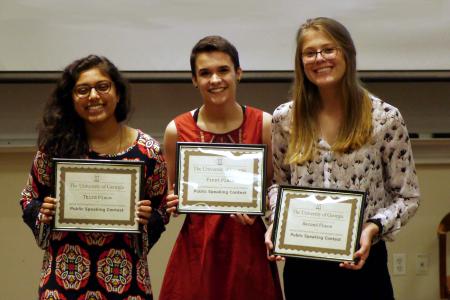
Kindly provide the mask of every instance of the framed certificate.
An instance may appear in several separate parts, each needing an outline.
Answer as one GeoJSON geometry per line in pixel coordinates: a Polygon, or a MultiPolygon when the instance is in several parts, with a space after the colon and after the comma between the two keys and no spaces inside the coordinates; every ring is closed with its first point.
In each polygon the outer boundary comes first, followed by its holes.
{"type": "Polygon", "coordinates": [[[287,256],[336,261],[353,261],[353,255],[359,247],[359,241],[366,196],[365,192],[310,188],[287,186],[279,186],[278,197],[272,237],[274,255],[287,256]]]}
{"type": "Polygon", "coordinates": [[[139,232],[139,226],[135,219],[136,205],[142,195],[143,162],[139,161],[86,160],[72,159],[54,159],[55,175],[55,196],[59,201],[56,207],[54,230],[74,231],[131,232],[139,232]]]}
{"type": "Polygon", "coordinates": [[[178,213],[210,213],[219,214],[242,213],[253,215],[263,215],[265,208],[265,195],[266,145],[219,144],[207,143],[191,143],[177,142],[177,158],[175,190],[179,197],[178,213]]]}

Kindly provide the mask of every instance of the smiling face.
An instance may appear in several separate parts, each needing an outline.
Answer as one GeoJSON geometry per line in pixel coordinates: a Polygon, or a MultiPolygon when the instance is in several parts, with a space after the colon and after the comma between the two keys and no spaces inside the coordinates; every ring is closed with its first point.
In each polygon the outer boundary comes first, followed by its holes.
{"type": "Polygon", "coordinates": [[[237,82],[240,78],[242,72],[240,68],[235,69],[235,67],[229,55],[219,51],[198,53],[195,64],[195,74],[197,75],[192,78],[194,85],[198,87],[201,95],[205,104],[223,105],[223,104],[236,101],[236,88],[237,82]]]}
{"type": "Polygon", "coordinates": [[[307,78],[320,89],[325,88],[335,88],[339,87],[346,72],[346,63],[342,51],[334,40],[324,32],[316,29],[307,29],[303,35],[302,55],[304,54],[316,52],[316,59],[305,63],[305,58],[303,61],[303,66],[304,72],[307,78]],[[335,58],[325,58],[321,53],[326,53],[329,54],[330,49],[333,49],[337,47],[335,58]]]}
{"type": "Polygon", "coordinates": [[[84,123],[94,124],[111,121],[117,121],[114,113],[119,99],[114,84],[109,76],[104,74],[97,68],[92,68],[85,71],[81,72],[73,90],[72,96],[75,110],[80,117],[86,122],[84,123]]]}

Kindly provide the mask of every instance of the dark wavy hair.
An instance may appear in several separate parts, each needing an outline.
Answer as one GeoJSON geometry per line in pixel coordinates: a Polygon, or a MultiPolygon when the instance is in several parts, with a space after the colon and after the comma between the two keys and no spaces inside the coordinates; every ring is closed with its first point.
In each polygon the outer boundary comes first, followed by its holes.
{"type": "Polygon", "coordinates": [[[234,65],[235,71],[240,68],[239,57],[238,52],[234,45],[232,44],[226,39],[220,36],[213,35],[211,36],[207,36],[199,40],[194,46],[191,52],[190,59],[190,64],[192,77],[196,78],[196,60],[197,56],[201,53],[218,51],[229,55],[234,65]]]}
{"type": "Polygon", "coordinates": [[[45,106],[42,120],[38,127],[39,132],[37,144],[39,149],[51,157],[74,158],[80,158],[85,156],[88,152],[89,148],[84,123],[75,110],[73,100],[73,89],[81,73],[93,68],[97,68],[104,74],[109,76],[115,86],[116,91],[119,97],[119,101],[115,110],[115,117],[118,122],[126,120],[130,110],[130,103],[128,91],[128,84],[114,64],[105,57],[94,55],[89,55],[73,62],[64,69],[62,75],[45,106]]]}

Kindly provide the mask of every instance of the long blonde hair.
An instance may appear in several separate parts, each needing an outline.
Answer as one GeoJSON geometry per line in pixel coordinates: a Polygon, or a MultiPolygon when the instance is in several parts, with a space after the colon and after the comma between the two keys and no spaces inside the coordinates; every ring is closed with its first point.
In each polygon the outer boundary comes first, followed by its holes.
{"type": "Polygon", "coordinates": [[[292,96],[294,103],[292,115],[290,140],[286,157],[286,163],[302,163],[312,158],[318,136],[318,131],[316,119],[321,104],[318,87],[309,81],[305,74],[302,59],[302,51],[304,39],[304,33],[308,30],[315,30],[323,32],[336,42],[342,53],[346,62],[346,71],[342,82],[343,110],[343,123],[340,128],[337,140],[332,146],[332,150],[340,153],[359,148],[370,140],[372,132],[371,100],[368,92],[357,77],[356,66],[356,50],[349,32],[342,24],[332,19],[322,17],[308,20],[297,31],[297,46],[295,58],[295,79],[292,91],[292,96]]]}

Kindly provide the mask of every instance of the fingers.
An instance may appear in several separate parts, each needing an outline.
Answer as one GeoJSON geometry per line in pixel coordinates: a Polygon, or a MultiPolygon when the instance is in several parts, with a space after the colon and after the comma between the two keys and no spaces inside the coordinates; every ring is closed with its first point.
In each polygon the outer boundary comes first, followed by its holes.
{"type": "Polygon", "coordinates": [[[277,255],[272,255],[268,253],[270,252],[267,252],[267,259],[270,261],[276,261],[274,262],[284,261],[285,259],[284,257],[277,255]]]}
{"type": "Polygon", "coordinates": [[[166,212],[170,214],[174,217],[178,217],[180,215],[177,212],[177,208],[175,207],[167,209],[166,208],[166,212]]]}
{"type": "Polygon", "coordinates": [[[137,203],[136,212],[136,221],[140,224],[144,225],[148,224],[148,222],[152,212],[151,201],[149,200],[142,200],[137,203]]]}
{"type": "Polygon", "coordinates": [[[355,259],[355,261],[349,262],[344,262],[339,264],[340,267],[351,270],[359,270],[363,268],[366,262],[366,260],[361,258],[362,259],[355,259]]]}
{"type": "Polygon", "coordinates": [[[267,229],[266,233],[265,234],[265,241],[267,252],[267,256],[268,260],[273,261],[284,261],[285,259],[284,257],[277,255],[275,255],[271,254],[271,250],[273,249],[273,244],[271,239],[272,235],[273,225],[272,223],[267,229]]]}
{"type": "Polygon", "coordinates": [[[50,197],[45,197],[43,203],[49,203],[56,204],[58,201],[56,198],[50,197]]]}
{"type": "Polygon", "coordinates": [[[273,245],[270,241],[270,245],[269,246],[266,242],[267,254],[267,259],[270,261],[284,261],[285,259],[284,257],[277,255],[271,254],[271,250],[273,249],[273,245]]]}
{"type": "Polygon", "coordinates": [[[167,200],[166,204],[167,208],[166,207],[166,212],[173,215],[175,217],[179,216],[178,215],[176,212],[177,210],[177,206],[179,202],[178,195],[173,194],[169,194],[166,199],[167,200]]]}
{"type": "Polygon", "coordinates": [[[55,214],[56,206],[57,205],[45,205],[47,206],[42,205],[39,212],[42,214],[46,215],[51,216],[55,214]]]}
{"type": "Polygon", "coordinates": [[[149,200],[140,200],[142,201],[138,201],[137,204],[138,209],[139,207],[143,207],[148,206],[146,207],[151,207],[151,201],[149,200]]]}
{"type": "Polygon", "coordinates": [[[271,254],[271,250],[273,249],[273,244],[271,240],[267,238],[267,232],[266,234],[265,241],[267,252],[267,256],[268,260],[272,261],[276,261],[277,260],[277,256],[271,254]]]}
{"type": "Polygon", "coordinates": [[[230,217],[234,219],[236,221],[243,225],[253,225],[257,217],[255,216],[250,216],[246,214],[241,214],[235,213],[237,214],[231,214],[230,217]]]}
{"type": "Polygon", "coordinates": [[[354,261],[352,262],[346,262],[340,263],[340,267],[341,267],[352,270],[358,270],[363,268],[369,255],[370,251],[370,244],[366,244],[361,242],[361,247],[354,255],[354,261]]]}
{"type": "Polygon", "coordinates": [[[246,214],[244,214],[242,215],[244,220],[247,225],[253,225],[257,217],[255,216],[250,216],[246,214]]]}
{"type": "Polygon", "coordinates": [[[57,199],[49,197],[45,197],[43,202],[39,210],[38,218],[40,222],[47,224],[48,224],[52,221],[56,211],[57,199]]]}
{"type": "Polygon", "coordinates": [[[38,218],[41,223],[50,224],[52,222],[53,218],[53,216],[51,215],[47,215],[40,212],[39,211],[38,218]]]}
{"type": "Polygon", "coordinates": [[[175,211],[177,207],[176,206],[178,205],[179,201],[177,198],[176,200],[168,201],[167,204],[167,209],[171,209],[171,210],[175,209],[175,211]]]}
{"type": "Polygon", "coordinates": [[[170,204],[171,203],[175,200],[178,200],[179,199],[178,195],[171,193],[173,194],[168,194],[166,198],[167,203],[168,207],[170,204]]]}

